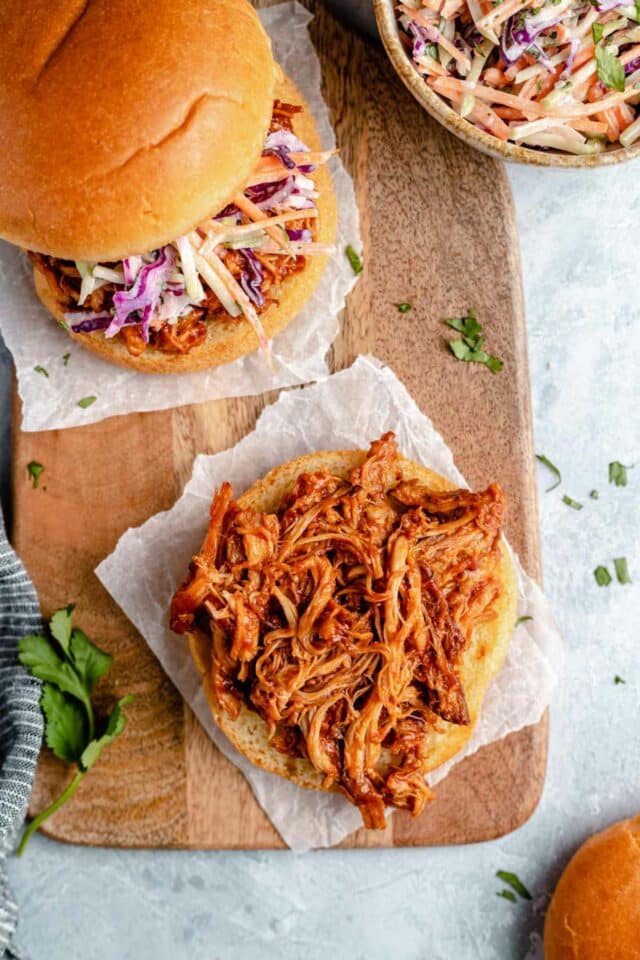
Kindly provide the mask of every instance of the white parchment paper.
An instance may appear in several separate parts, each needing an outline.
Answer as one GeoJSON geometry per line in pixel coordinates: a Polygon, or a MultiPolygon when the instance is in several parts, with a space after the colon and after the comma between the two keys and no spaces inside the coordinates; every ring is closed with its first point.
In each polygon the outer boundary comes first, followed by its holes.
{"type": "MultiPolygon", "coordinates": [[[[305,453],[325,449],[365,448],[389,428],[396,432],[401,453],[427,465],[461,485],[465,482],[453,462],[452,454],[427,417],[423,415],[394,373],[373,357],[360,357],[351,368],[300,391],[286,392],[262,414],[254,431],[232,448],[215,455],[199,455],[195,461],[192,477],[173,508],[124,533],[113,553],[100,564],[95,573],[148,642],[164,668],[220,750],[244,772],[256,796],[285,842],[296,850],[334,845],[360,825],[360,814],[342,796],[305,790],[259,769],[239,755],[214,724],[185,641],[170,632],[166,619],[173,591],[184,576],[192,554],[199,548],[208,523],[208,510],[214,488],[227,479],[237,495],[276,465],[305,453]]],[[[490,742],[537,721],[548,704],[555,679],[551,664],[559,659],[559,637],[547,602],[535,582],[524,574],[518,562],[519,588],[519,614],[534,617],[516,628],[506,664],[489,689],[481,718],[466,749],[431,775],[430,782],[437,783],[456,762],[490,742]]]]}
{"type": "MultiPolygon", "coordinates": [[[[352,181],[338,158],[331,159],[330,167],[338,200],[339,216],[335,255],[331,258],[315,293],[287,329],[273,339],[274,372],[270,371],[260,351],[223,366],[198,373],[175,375],[142,374],[110,364],[80,347],[52,321],[33,292],[32,269],[22,251],[0,240],[0,330],[15,360],[22,407],[22,430],[31,431],[75,426],[94,422],[118,414],[167,408],[226,397],[259,394],[271,389],[314,381],[328,375],[325,355],[338,330],[338,315],[356,279],[343,251],[348,243],[361,250],[357,209],[352,181]],[[95,395],[96,401],[86,408],[78,407],[78,400],[95,395]],[[48,377],[34,370],[37,365],[46,369],[48,377]],[[71,354],[65,365],[62,358],[67,352],[71,354]]],[[[275,57],[304,94],[316,120],[324,148],[336,146],[327,107],[322,98],[320,65],[306,29],[313,16],[297,2],[287,2],[260,12],[261,19],[272,40],[275,57]]]]}

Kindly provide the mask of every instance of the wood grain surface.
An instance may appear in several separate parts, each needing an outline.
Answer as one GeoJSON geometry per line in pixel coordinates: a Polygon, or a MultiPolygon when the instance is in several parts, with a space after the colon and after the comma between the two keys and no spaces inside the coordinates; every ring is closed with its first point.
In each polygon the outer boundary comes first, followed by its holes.
{"type": "MultiPolygon", "coordinates": [[[[458,465],[474,487],[499,478],[509,497],[507,533],[530,575],[540,577],[527,362],[517,236],[507,178],[500,164],[464,147],[425,114],[395,76],[381,49],[346,31],[319,7],[311,33],[323,64],[324,86],[344,161],[355,180],[364,236],[364,273],[349,300],[331,359],[334,370],[348,366],[359,353],[373,353],[391,366],[452,447],[458,465]],[[494,376],[484,366],[458,363],[446,350],[443,319],[474,305],[485,327],[489,349],[504,360],[504,371],[494,376]],[[410,300],[414,309],[401,315],[393,304],[410,300]]],[[[177,694],[142,639],[101,586],[92,571],[127,528],[170,506],[188,479],[195,453],[219,451],[233,444],[254,426],[257,415],[274,394],[112,419],[84,428],[38,433],[14,433],[15,544],[35,581],[45,613],[75,600],[78,622],[93,639],[116,655],[114,670],[98,692],[106,700],[128,691],[137,694],[126,733],[109,749],[70,803],[47,823],[49,836],[80,843],[134,847],[267,848],[283,845],[240,773],[221,756],[177,694]],[[39,490],[32,490],[24,468],[32,458],[46,465],[39,490]]],[[[384,833],[358,831],[344,846],[428,845],[478,841],[504,834],[522,824],[536,807],[544,780],[547,736],[546,719],[462,761],[437,789],[438,799],[417,819],[397,813],[384,833]]],[[[31,803],[31,812],[39,811],[67,781],[69,772],[44,751],[31,803]]]]}

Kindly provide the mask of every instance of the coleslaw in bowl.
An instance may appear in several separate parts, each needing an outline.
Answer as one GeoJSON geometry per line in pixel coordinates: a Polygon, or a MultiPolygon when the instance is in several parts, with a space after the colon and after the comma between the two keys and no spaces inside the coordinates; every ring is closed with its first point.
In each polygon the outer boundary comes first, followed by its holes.
{"type": "Polygon", "coordinates": [[[383,42],[398,73],[423,106],[460,139],[496,157],[547,166],[593,166],[619,162],[640,153],[640,7],[613,0],[373,0],[383,42]]]}

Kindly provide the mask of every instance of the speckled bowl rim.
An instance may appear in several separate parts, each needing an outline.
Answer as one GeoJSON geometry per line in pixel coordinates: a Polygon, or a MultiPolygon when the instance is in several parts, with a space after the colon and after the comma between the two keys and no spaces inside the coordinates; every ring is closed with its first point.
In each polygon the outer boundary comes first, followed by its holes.
{"type": "Polygon", "coordinates": [[[502,141],[483,131],[456,113],[439,95],[432,91],[415,69],[402,44],[394,7],[394,0],[373,0],[375,16],[383,44],[396,71],[406,86],[425,110],[448,130],[466,144],[497,159],[544,167],[565,168],[591,168],[621,163],[640,155],[640,141],[628,148],[616,147],[597,154],[578,156],[570,154],[545,152],[502,141]]]}

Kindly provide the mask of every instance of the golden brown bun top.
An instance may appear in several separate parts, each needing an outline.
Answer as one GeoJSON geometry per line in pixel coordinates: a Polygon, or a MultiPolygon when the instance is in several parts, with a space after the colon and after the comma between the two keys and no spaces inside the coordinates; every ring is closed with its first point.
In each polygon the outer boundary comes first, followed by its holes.
{"type": "Polygon", "coordinates": [[[248,0],[36,0],[2,1],[0,10],[0,235],[21,246],[69,259],[108,260],[151,250],[185,233],[209,215],[219,211],[248,178],[261,153],[270,122],[277,71],[268,37],[248,0]]]}
{"type": "Polygon", "coordinates": [[[561,877],[548,910],[544,934],[544,960],[640,960],[640,816],[617,823],[586,841],[573,857],[561,877]]]}

